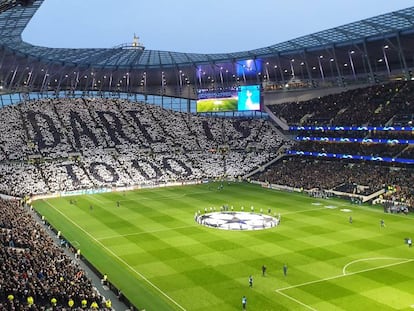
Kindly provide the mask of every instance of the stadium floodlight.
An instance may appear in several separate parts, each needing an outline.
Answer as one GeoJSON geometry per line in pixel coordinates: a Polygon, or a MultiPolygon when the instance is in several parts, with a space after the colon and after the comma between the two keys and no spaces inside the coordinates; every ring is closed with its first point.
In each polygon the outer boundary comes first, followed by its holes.
{"type": "Polygon", "coordinates": [[[388,51],[389,47],[390,46],[386,45],[382,47],[383,57],[385,62],[388,75],[389,76],[391,75],[391,71],[386,51],[387,49],[388,51]]]}

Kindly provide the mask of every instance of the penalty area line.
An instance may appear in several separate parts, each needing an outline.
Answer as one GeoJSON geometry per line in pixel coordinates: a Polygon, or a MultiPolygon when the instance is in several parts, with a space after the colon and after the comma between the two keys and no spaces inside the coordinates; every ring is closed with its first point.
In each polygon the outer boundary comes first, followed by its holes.
{"type": "Polygon", "coordinates": [[[349,275],[354,274],[354,272],[346,273],[346,269],[351,265],[358,262],[370,261],[381,260],[399,260],[401,261],[397,262],[381,266],[382,267],[369,268],[368,270],[358,271],[356,273],[368,271],[371,269],[383,268],[396,265],[402,264],[408,262],[413,261],[414,259],[403,258],[387,257],[371,257],[367,258],[364,258],[355,260],[350,262],[343,267],[343,275],[349,275]]]}
{"type": "Polygon", "coordinates": [[[414,261],[414,259],[406,259],[406,260],[399,262],[380,266],[371,268],[364,269],[359,271],[351,272],[346,274],[342,274],[334,276],[316,280],[311,281],[302,283],[300,284],[289,286],[275,290],[278,291],[282,291],[290,289],[308,285],[317,283],[327,281],[344,277],[358,274],[362,273],[381,269],[406,263],[414,261]]]}
{"type": "Polygon", "coordinates": [[[276,292],[285,297],[305,307],[310,310],[317,311],[317,309],[315,309],[308,305],[300,301],[295,298],[292,298],[294,297],[288,295],[285,293],[284,293],[280,290],[276,290],[276,292]]]}
{"type": "MultiPolygon", "coordinates": [[[[304,286],[323,282],[341,278],[362,273],[381,269],[393,266],[395,266],[407,263],[414,261],[414,259],[406,259],[399,262],[393,263],[371,268],[364,269],[359,271],[352,272],[345,274],[345,273],[338,275],[326,278],[320,279],[299,284],[285,287],[274,290],[279,294],[311,310],[317,310],[290,296],[283,292],[283,291],[304,286]]],[[[351,264],[357,261],[354,261],[344,266],[344,269],[351,264]]],[[[392,258],[395,259],[403,259],[401,258],[392,258]]],[[[391,258],[386,258],[389,259],[391,258]]]]}
{"type": "Polygon", "coordinates": [[[46,201],[46,203],[70,222],[76,227],[87,235],[87,236],[98,244],[120,262],[122,263],[142,279],[148,284],[155,289],[161,294],[165,297],[171,302],[179,308],[184,311],[186,311],[186,309],[182,306],[153,283],[142,274],[136,270],[124,260],[107,247],[101,242],[99,241],[94,237],[87,231],[76,223],[66,215],[59,210],[54,206],[53,205],[46,201]]]}

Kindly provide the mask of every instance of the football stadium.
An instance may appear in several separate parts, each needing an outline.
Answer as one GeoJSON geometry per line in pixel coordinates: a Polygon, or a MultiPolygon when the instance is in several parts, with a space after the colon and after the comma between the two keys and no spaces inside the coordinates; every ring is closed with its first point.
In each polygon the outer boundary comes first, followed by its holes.
{"type": "Polygon", "coordinates": [[[414,187],[414,6],[357,21],[257,49],[228,53],[189,53],[147,49],[135,35],[132,42],[112,48],[53,48],[29,44],[21,35],[45,0],[0,0],[0,225],[1,231],[0,310],[122,310],[140,311],[323,310],[414,310],[414,187]]]}

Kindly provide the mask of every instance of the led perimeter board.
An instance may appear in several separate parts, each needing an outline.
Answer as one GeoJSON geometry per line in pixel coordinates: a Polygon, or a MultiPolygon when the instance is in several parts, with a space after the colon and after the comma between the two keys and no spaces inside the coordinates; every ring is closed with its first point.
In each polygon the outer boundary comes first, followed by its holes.
{"type": "Polygon", "coordinates": [[[199,89],[197,92],[197,97],[196,112],[217,112],[240,111],[261,111],[261,85],[247,85],[245,86],[240,86],[237,88],[225,90],[217,90],[199,89]]]}

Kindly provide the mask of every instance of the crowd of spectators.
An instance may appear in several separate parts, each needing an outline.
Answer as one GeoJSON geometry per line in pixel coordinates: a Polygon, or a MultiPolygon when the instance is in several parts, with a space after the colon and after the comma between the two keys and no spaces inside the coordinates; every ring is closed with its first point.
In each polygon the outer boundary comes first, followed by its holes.
{"type": "MultiPolygon", "coordinates": [[[[239,177],[261,167],[282,154],[281,150],[291,147],[296,150],[306,151],[414,158],[414,148],[410,145],[303,142],[294,144],[278,131],[270,120],[255,118],[227,118],[203,116],[171,111],[155,106],[118,99],[82,99],[47,99],[23,102],[16,106],[4,107],[0,116],[0,192],[18,196],[85,189],[223,177],[239,177]]],[[[3,216],[0,222],[1,236],[0,261],[0,309],[9,310],[62,310],[73,300],[73,310],[82,309],[82,303],[86,301],[87,309],[95,302],[98,308],[105,308],[103,299],[77,264],[50,237],[44,229],[18,201],[0,201],[3,216]]],[[[365,162],[333,161],[301,157],[284,157],[253,177],[260,181],[312,191],[318,195],[328,189],[345,189],[350,192],[371,193],[392,186],[393,191],[387,191],[383,198],[390,202],[403,202],[414,209],[414,193],[410,187],[414,182],[414,171],[408,168],[383,166],[365,162]]],[[[273,112],[292,124],[329,125],[384,125],[411,119],[403,116],[413,114],[414,87],[412,82],[399,81],[315,99],[302,103],[292,103],[270,106],[273,112]]],[[[362,133],[329,132],[317,134],[323,136],[342,137],[347,134],[354,138],[362,133]]],[[[365,137],[390,137],[382,132],[367,132],[365,137]]],[[[392,138],[411,138],[411,133],[390,133],[392,138]]]]}
{"type": "Polygon", "coordinates": [[[358,162],[352,163],[348,161],[330,160],[326,160],[303,157],[288,157],[276,162],[265,171],[257,174],[254,178],[260,181],[268,183],[282,185],[305,190],[317,189],[322,190],[331,190],[338,189],[343,185],[353,185],[352,189],[347,191],[350,193],[356,193],[371,194],[379,190],[384,189],[388,190],[389,185],[396,191],[387,191],[384,196],[396,202],[405,202],[409,207],[414,208],[414,193],[412,186],[414,183],[414,171],[412,168],[396,167],[377,165],[365,162],[358,162]]]}
{"type": "Polygon", "coordinates": [[[0,116],[0,192],[15,195],[35,194],[95,188],[136,185],[147,183],[187,180],[198,180],[203,178],[236,177],[243,175],[276,157],[280,147],[288,143],[287,139],[277,130],[269,120],[257,118],[231,118],[209,117],[172,111],[156,106],[119,99],[45,99],[23,102],[15,106],[4,107],[0,116]]]}
{"type": "Polygon", "coordinates": [[[387,124],[392,124],[393,118],[400,125],[400,120],[405,120],[404,116],[411,116],[414,112],[414,81],[395,81],[386,84],[382,84],[351,90],[345,91],[339,94],[325,96],[302,102],[292,102],[267,106],[276,115],[286,120],[289,125],[336,125],[359,126],[363,125],[370,126],[384,126],[387,124]]]}
{"type": "Polygon", "coordinates": [[[330,95],[302,102],[273,105],[269,107],[274,113],[288,121],[289,125],[315,126],[315,129],[292,131],[288,133],[294,137],[299,136],[291,150],[322,154],[326,153],[372,157],[380,159],[385,157],[399,159],[406,163],[414,158],[413,146],[414,136],[413,131],[408,130],[413,125],[412,121],[414,113],[414,81],[394,81],[386,84],[382,84],[346,91],[340,94],[330,95]],[[348,126],[363,127],[375,126],[380,127],[387,127],[387,130],[322,130],[322,126],[331,126],[335,128],[343,128],[348,126]],[[407,130],[393,130],[393,126],[406,126],[407,130]],[[382,141],[369,141],[378,139],[382,141]],[[358,138],[358,142],[352,140],[358,138]]]}
{"type": "MultiPolygon", "coordinates": [[[[210,117],[172,111],[155,106],[118,99],[87,98],[67,99],[46,99],[23,102],[16,106],[4,107],[0,116],[0,172],[0,192],[15,195],[22,195],[107,187],[125,186],[186,180],[200,180],[204,178],[231,177],[241,176],[261,167],[279,155],[281,151],[290,148],[295,150],[345,154],[412,158],[413,148],[408,144],[354,143],[342,143],[306,141],[294,144],[280,133],[269,120],[256,118],[232,118],[210,117]]],[[[368,118],[376,118],[380,115],[387,115],[387,120],[393,116],[384,111],[393,111],[394,102],[404,103],[406,109],[414,92],[413,83],[400,81],[388,84],[373,86],[315,99],[305,103],[278,105],[279,112],[294,123],[308,114],[332,120],[341,120],[337,117],[354,106],[364,110],[364,114],[352,112],[368,118]]],[[[389,133],[392,138],[399,137],[396,132],[363,132],[366,137],[384,137],[389,133]]],[[[322,137],[349,134],[343,131],[318,132],[322,137]]],[[[295,174],[285,170],[282,178],[294,178],[295,174]]],[[[362,120],[353,119],[350,125],[361,125],[362,120]]],[[[362,131],[354,131],[349,135],[357,137],[362,131]]],[[[410,138],[411,133],[399,132],[406,138],[410,138]]],[[[306,170],[318,170],[317,165],[306,170]]],[[[314,177],[316,186],[319,181],[314,177]]]]}
{"type": "MultiPolygon", "coordinates": [[[[3,107],[0,116],[0,192],[18,196],[84,189],[143,184],[151,182],[163,182],[222,177],[237,177],[259,167],[277,156],[281,147],[290,143],[268,120],[255,118],[229,118],[209,117],[175,112],[142,103],[134,103],[124,100],[84,99],[47,99],[23,102],[15,106],[3,107]]],[[[44,225],[36,221],[29,210],[18,202],[0,200],[0,206],[3,216],[0,223],[1,235],[0,262],[0,310],[105,310],[104,301],[75,260],[65,255],[64,249],[55,243],[45,230],[44,225]]]]}
{"type": "Polygon", "coordinates": [[[0,207],[2,215],[0,222],[1,237],[0,258],[0,310],[35,310],[111,310],[105,306],[105,300],[93,286],[89,278],[80,267],[77,261],[66,255],[63,248],[57,245],[45,229],[45,225],[36,221],[30,210],[18,201],[0,199],[0,207]]]}
{"type": "MultiPolygon", "coordinates": [[[[260,169],[288,148],[303,151],[414,158],[414,148],[407,144],[376,144],[340,143],[307,141],[294,144],[277,130],[271,120],[256,118],[230,118],[203,116],[171,111],[160,107],[118,99],[65,99],[27,101],[15,106],[3,107],[0,116],[0,192],[17,196],[96,188],[137,185],[209,178],[242,176],[256,169],[261,171],[251,178],[261,181],[312,191],[316,195],[325,194],[324,190],[341,190],[365,195],[386,188],[383,198],[388,202],[401,202],[414,209],[414,193],[410,187],[414,182],[414,171],[409,168],[384,166],[365,162],[333,161],[303,157],[284,157],[265,169],[260,169]]],[[[64,249],[55,243],[46,231],[44,226],[33,218],[29,209],[16,201],[0,200],[2,215],[0,222],[1,237],[0,258],[0,310],[63,310],[73,304],[70,310],[105,309],[104,300],[75,260],[65,254],[64,249]]],[[[388,84],[372,86],[314,99],[306,102],[281,104],[270,106],[271,110],[292,125],[328,125],[359,126],[410,125],[414,111],[414,82],[397,81],[388,84]]],[[[367,138],[412,139],[412,132],[312,131],[298,133],[303,136],[336,137],[362,137],[367,138]]]]}

